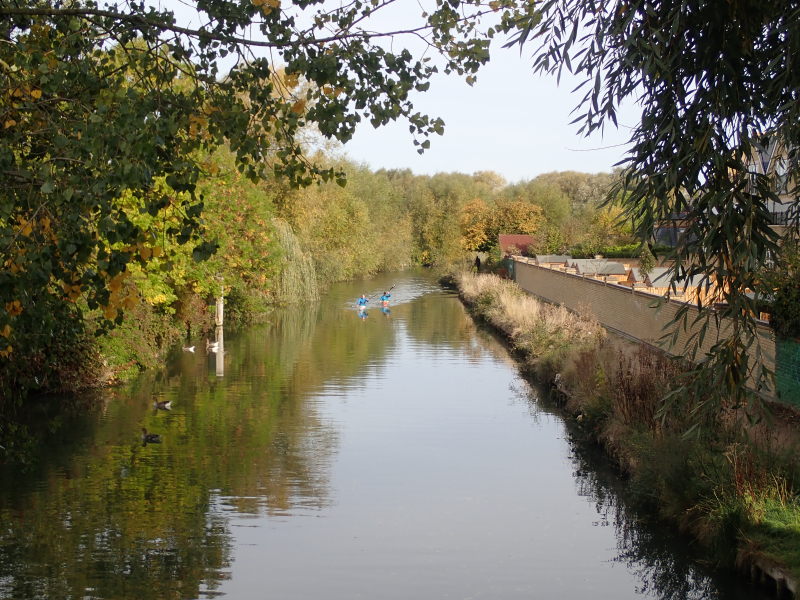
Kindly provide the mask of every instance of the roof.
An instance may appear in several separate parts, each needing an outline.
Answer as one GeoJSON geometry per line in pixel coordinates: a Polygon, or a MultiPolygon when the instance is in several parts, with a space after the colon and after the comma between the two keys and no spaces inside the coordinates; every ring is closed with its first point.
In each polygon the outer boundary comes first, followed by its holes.
{"type": "MultiPolygon", "coordinates": [[[[651,287],[662,288],[670,287],[672,282],[672,276],[669,272],[669,268],[665,267],[656,267],[648,275],[648,279],[651,287]]],[[[698,274],[693,276],[675,280],[675,288],[676,292],[693,289],[703,286],[705,287],[707,283],[703,275],[698,274]]]]}
{"type": "Polygon", "coordinates": [[[499,246],[502,254],[507,254],[510,247],[514,246],[524,253],[527,253],[528,247],[533,244],[536,244],[534,238],[529,235],[519,234],[499,234],[499,246]]]}
{"type": "Polygon", "coordinates": [[[605,259],[575,259],[571,261],[571,266],[576,269],[578,273],[582,274],[603,275],[626,275],[627,271],[622,264],[609,261],[605,259]]]}
{"type": "Polygon", "coordinates": [[[652,287],[661,287],[665,288],[669,286],[671,281],[671,275],[668,267],[656,267],[647,275],[647,279],[651,286],[652,287]]]}
{"type": "Polygon", "coordinates": [[[536,260],[537,264],[567,264],[571,259],[571,257],[567,255],[536,255],[536,260]]]}
{"type": "Polygon", "coordinates": [[[641,282],[645,281],[645,277],[641,275],[641,273],[638,267],[635,267],[630,269],[629,275],[629,279],[635,282],[641,282]]]}

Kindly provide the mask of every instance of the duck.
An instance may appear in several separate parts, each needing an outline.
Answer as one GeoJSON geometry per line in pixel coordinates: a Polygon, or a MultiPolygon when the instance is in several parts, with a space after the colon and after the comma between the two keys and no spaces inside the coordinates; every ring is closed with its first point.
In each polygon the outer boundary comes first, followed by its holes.
{"type": "Polygon", "coordinates": [[[195,346],[189,346],[191,347],[185,346],[183,346],[181,351],[194,353],[195,351],[195,346]]]}
{"type": "Polygon", "coordinates": [[[167,410],[171,410],[171,401],[158,401],[157,397],[153,395],[153,407],[156,409],[167,410]]]}
{"type": "Polygon", "coordinates": [[[210,342],[207,338],[206,341],[206,350],[209,351],[215,352],[218,350],[219,344],[218,342],[210,342]]]}
{"type": "Polygon", "coordinates": [[[162,435],[158,434],[150,433],[147,432],[146,428],[143,427],[141,437],[144,444],[151,443],[160,443],[161,441],[162,435]]]}

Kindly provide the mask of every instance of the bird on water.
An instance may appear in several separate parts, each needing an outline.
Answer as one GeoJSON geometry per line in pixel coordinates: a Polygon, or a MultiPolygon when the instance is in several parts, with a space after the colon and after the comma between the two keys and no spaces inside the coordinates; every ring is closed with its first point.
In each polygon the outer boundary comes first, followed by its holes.
{"type": "Polygon", "coordinates": [[[147,431],[143,426],[142,431],[141,438],[144,444],[151,443],[160,443],[161,441],[162,435],[159,434],[149,433],[147,431]]]}
{"type": "Polygon", "coordinates": [[[158,401],[157,397],[153,395],[153,407],[158,410],[158,409],[165,410],[171,410],[171,401],[158,401]]]}

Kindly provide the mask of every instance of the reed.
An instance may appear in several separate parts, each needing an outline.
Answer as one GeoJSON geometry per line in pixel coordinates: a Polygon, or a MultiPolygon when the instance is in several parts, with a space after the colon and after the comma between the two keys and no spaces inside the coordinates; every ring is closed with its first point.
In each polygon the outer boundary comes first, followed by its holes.
{"type": "Polygon", "coordinates": [[[539,375],[546,377],[558,370],[565,353],[592,346],[600,342],[605,334],[603,328],[593,319],[583,318],[561,306],[547,303],[525,293],[514,283],[492,274],[478,274],[468,271],[463,271],[452,276],[464,302],[472,308],[473,313],[502,331],[508,336],[515,347],[526,355],[528,365],[536,369],[539,375]]]}

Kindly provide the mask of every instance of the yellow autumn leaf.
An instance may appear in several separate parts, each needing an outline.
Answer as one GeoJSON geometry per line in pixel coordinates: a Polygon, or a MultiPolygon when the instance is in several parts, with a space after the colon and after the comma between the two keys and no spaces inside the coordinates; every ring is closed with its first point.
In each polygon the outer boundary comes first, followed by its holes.
{"type": "Polygon", "coordinates": [[[140,249],[140,255],[143,260],[147,261],[150,257],[152,252],[150,248],[144,247],[140,249]]]}
{"type": "Polygon", "coordinates": [[[162,254],[162,250],[164,250],[160,247],[153,247],[152,250],[153,257],[158,257],[162,254]]]}
{"type": "Polygon", "coordinates": [[[117,309],[111,306],[106,306],[103,312],[104,317],[109,321],[113,320],[117,317],[118,313],[117,309]]]}
{"type": "Polygon", "coordinates": [[[296,87],[298,84],[299,74],[287,74],[284,79],[284,83],[289,89],[296,87]]]}
{"type": "Polygon", "coordinates": [[[5,128],[10,128],[16,125],[16,121],[13,119],[7,119],[4,124],[5,128]]]}
{"type": "Polygon", "coordinates": [[[2,333],[3,337],[8,338],[10,337],[11,329],[12,328],[8,325],[6,325],[3,330],[2,333]]]}
{"type": "Polygon", "coordinates": [[[110,281],[107,288],[113,292],[111,293],[120,291],[122,286],[122,278],[116,277],[110,281]]]}
{"type": "Polygon", "coordinates": [[[304,100],[298,100],[298,101],[294,103],[291,109],[292,111],[293,112],[297,114],[302,113],[306,105],[306,101],[304,100]]]}
{"type": "Polygon", "coordinates": [[[5,307],[10,316],[16,316],[20,314],[23,310],[20,304],[16,299],[13,303],[5,303],[5,307]]]}
{"type": "Polygon", "coordinates": [[[41,90],[35,89],[30,92],[31,97],[37,100],[41,98],[42,94],[41,90]]]}

